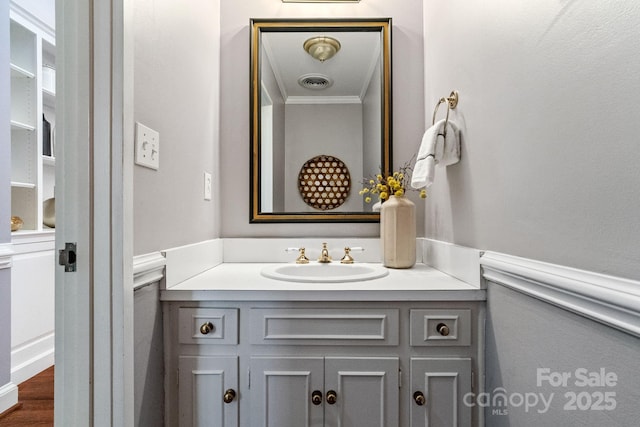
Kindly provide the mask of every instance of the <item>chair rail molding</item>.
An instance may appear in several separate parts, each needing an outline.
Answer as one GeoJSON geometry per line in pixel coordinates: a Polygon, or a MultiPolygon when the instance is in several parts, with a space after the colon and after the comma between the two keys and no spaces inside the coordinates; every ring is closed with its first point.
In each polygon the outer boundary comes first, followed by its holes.
{"type": "Polygon", "coordinates": [[[160,281],[164,278],[164,271],[166,263],[166,258],[159,252],[133,256],[133,289],[135,290],[160,281]]]}
{"type": "Polygon", "coordinates": [[[497,253],[485,252],[479,260],[483,271],[482,275],[485,280],[501,285],[628,333],[640,338],[640,282],[528,259],[497,253]]]}
{"type": "Polygon", "coordinates": [[[6,269],[11,268],[12,257],[14,253],[12,249],[12,244],[0,244],[0,269],[6,269]]]}

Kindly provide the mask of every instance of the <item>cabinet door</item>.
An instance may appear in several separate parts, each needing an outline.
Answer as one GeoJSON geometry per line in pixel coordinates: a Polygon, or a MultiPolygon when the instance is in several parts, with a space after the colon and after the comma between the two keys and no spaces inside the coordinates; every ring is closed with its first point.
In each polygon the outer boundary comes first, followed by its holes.
{"type": "Polygon", "coordinates": [[[252,410],[250,415],[252,427],[323,427],[323,404],[316,405],[312,403],[312,395],[314,391],[323,392],[323,357],[252,357],[251,364],[250,385],[252,410]]]}
{"type": "Polygon", "coordinates": [[[464,396],[472,391],[471,386],[471,358],[411,358],[411,365],[411,427],[471,427],[471,406],[464,404],[464,396]],[[424,400],[416,399],[415,393],[422,393],[424,400]]]}
{"type": "Polygon", "coordinates": [[[365,358],[348,358],[326,357],[325,362],[325,427],[390,427],[399,425],[399,359],[395,357],[365,358]],[[332,391],[336,392],[336,402],[331,405],[326,396],[332,391]]]}
{"type": "MultiPolygon", "coordinates": [[[[235,395],[229,403],[225,403],[225,393],[229,390],[238,391],[238,357],[201,357],[181,356],[179,360],[179,427],[238,427],[238,400],[239,396],[235,395]]],[[[232,396],[227,395],[227,400],[232,396]]]]}

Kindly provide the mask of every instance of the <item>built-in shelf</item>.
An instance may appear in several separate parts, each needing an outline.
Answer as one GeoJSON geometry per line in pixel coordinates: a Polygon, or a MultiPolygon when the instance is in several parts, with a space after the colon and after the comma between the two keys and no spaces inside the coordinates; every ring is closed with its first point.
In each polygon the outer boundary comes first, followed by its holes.
{"type": "Polygon", "coordinates": [[[32,183],[18,182],[11,181],[11,187],[18,188],[24,188],[31,189],[35,189],[36,185],[32,183]]]}
{"type": "Polygon", "coordinates": [[[23,229],[11,232],[12,238],[18,237],[22,238],[54,235],[55,231],[55,228],[44,227],[43,230],[35,231],[37,230],[23,230],[23,229]]]}
{"type": "Polygon", "coordinates": [[[14,130],[22,130],[33,131],[35,130],[35,126],[17,121],[13,120],[11,120],[11,128],[14,130]]]}
{"type": "Polygon", "coordinates": [[[15,77],[32,78],[30,79],[35,78],[35,74],[34,73],[23,68],[15,64],[11,63],[10,65],[11,71],[11,77],[15,77]]]}
{"type": "Polygon", "coordinates": [[[11,215],[20,217],[24,222],[20,233],[33,233],[29,236],[37,236],[44,230],[50,231],[43,224],[43,201],[53,196],[53,191],[55,184],[55,160],[53,156],[43,156],[54,153],[43,146],[55,127],[55,76],[43,67],[55,68],[55,45],[54,30],[11,0],[9,7],[10,29],[9,46],[10,80],[11,177],[11,215]]]}
{"type": "Polygon", "coordinates": [[[56,157],[43,155],[42,158],[43,165],[48,166],[55,166],[55,158],[56,157]]]}
{"type": "Polygon", "coordinates": [[[49,90],[43,88],[42,90],[43,98],[43,104],[50,107],[55,107],[55,93],[49,90]]]}

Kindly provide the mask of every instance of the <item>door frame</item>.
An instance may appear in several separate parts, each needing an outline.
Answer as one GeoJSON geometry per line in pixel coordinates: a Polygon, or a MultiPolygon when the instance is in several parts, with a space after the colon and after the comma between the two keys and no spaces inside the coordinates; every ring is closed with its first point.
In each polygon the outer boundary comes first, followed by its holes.
{"type": "Polygon", "coordinates": [[[133,164],[133,38],[130,34],[133,2],[125,0],[80,0],[72,2],[56,0],[57,90],[57,133],[56,196],[57,211],[56,250],[64,249],[66,242],[77,242],[77,272],[65,272],[62,266],[56,266],[55,426],[133,426],[133,279],[132,275],[133,243],[132,220],[133,164]]]}

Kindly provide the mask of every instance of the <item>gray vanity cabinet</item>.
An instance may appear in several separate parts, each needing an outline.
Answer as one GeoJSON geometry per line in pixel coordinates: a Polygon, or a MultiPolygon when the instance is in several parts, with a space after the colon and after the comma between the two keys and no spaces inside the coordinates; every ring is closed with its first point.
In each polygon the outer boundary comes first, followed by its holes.
{"type": "Polygon", "coordinates": [[[178,382],[179,422],[180,426],[238,427],[238,407],[236,392],[238,388],[238,357],[206,357],[180,356],[178,366],[179,377],[178,382]]]}
{"type": "Polygon", "coordinates": [[[473,395],[482,391],[472,381],[472,375],[482,378],[482,352],[484,301],[307,301],[299,299],[263,301],[238,300],[164,301],[165,360],[165,426],[170,427],[447,427],[479,427],[483,425],[481,409],[472,405],[473,395]]]}
{"type": "Polygon", "coordinates": [[[410,364],[412,397],[414,402],[411,407],[411,427],[452,426],[471,426],[471,405],[464,403],[475,401],[470,395],[464,396],[472,390],[472,364],[470,358],[412,358],[410,364]]]}
{"type": "Polygon", "coordinates": [[[396,426],[399,422],[398,406],[399,396],[399,359],[395,357],[252,357],[251,361],[251,381],[252,427],[276,426],[281,427],[327,427],[331,426],[354,427],[358,426],[377,427],[396,426]]]}

